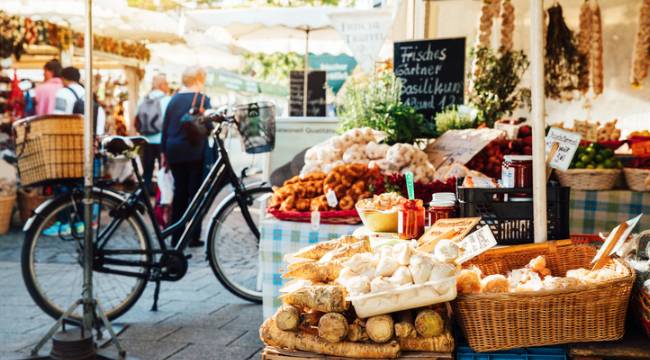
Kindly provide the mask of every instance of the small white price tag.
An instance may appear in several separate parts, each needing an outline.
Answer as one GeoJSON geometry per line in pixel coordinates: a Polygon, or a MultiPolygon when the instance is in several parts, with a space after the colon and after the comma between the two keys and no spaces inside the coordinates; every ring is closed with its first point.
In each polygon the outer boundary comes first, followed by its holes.
{"type": "Polygon", "coordinates": [[[581,134],[557,128],[551,128],[545,140],[546,153],[547,157],[552,148],[554,143],[558,143],[559,146],[555,154],[551,160],[549,166],[559,170],[566,171],[569,167],[581,140],[581,134]]]}
{"type": "Polygon", "coordinates": [[[313,230],[318,230],[318,229],[320,226],[320,222],[321,220],[319,211],[312,211],[311,213],[311,217],[310,221],[312,229],[313,230]]]}
{"type": "Polygon", "coordinates": [[[461,264],[475,257],[498,244],[488,225],[485,225],[462,240],[458,245],[463,251],[462,256],[457,261],[457,263],[461,264]]]}
{"type": "Polygon", "coordinates": [[[336,193],[331,189],[329,189],[325,194],[328,205],[332,208],[335,208],[338,204],[338,200],[336,196],[336,193]]]}

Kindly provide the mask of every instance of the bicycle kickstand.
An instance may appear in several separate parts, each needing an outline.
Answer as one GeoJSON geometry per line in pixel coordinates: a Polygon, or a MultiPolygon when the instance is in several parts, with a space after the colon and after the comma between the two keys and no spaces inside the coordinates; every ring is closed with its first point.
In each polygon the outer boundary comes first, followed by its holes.
{"type": "Polygon", "coordinates": [[[161,279],[159,278],[155,280],[154,300],[151,310],[152,311],[158,311],[158,302],[160,289],[161,283],[161,279]]]}

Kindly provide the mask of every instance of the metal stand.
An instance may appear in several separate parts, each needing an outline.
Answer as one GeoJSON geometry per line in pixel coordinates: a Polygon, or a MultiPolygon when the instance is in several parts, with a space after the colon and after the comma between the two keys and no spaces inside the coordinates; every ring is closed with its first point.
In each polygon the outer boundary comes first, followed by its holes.
{"type": "MultiPolygon", "coordinates": [[[[113,329],[100,304],[93,296],[93,243],[92,210],[93,206],[92,191],[93,187],[94,143],[92,114],[94,113],[92,58],[93,45],[92,24],[92,0],[85,0],[86,26],[84,40],[85,73],[84,130],[84,216],[83,269],[83,282],[82,297],[69,307],[31,351],[32,358],[38,358],[39,351],[49,340],[53,338],[53,348],[49,358],[54,359],[126,359],[126,353],[117,340],[117,336],[113,329]],[[118,352],[117,356],[98,352],[93,329],[97,322],[97,316],[110,335],[111,341],[115,346],[118,352]],[[71,315],[79,306],[83,306],[83,324],[78,330],[56,332],[62,327],[63,321],[71,315]]],[[[97,325],[97,337],[101,338],[102,334],[97,325]]]]}

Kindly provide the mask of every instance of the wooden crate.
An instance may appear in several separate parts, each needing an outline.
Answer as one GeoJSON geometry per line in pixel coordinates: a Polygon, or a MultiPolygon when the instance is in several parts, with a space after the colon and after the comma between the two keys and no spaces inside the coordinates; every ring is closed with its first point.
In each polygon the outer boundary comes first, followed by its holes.
{"type": "MultiPolygon", "coordinates": [[[[264,348],[262,355],[262,360],[312,360],[316,359],[323,360],[325,359],[330,360],[351,360],[355,358],[347,358],[324,355],[300,351],[292,351],[268,346],[264,348]]],[[[415,352],[403,352],[399,358],[400,359],[418,359],[443,360],[452,359],[452,353],[415,352]]]]}

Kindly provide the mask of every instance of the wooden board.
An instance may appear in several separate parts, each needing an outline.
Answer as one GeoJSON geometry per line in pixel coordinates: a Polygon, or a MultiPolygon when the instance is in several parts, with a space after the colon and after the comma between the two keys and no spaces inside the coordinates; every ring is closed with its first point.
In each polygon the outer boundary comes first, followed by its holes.
{"type": "MultiPolygon", "coordinates": [[[[267,346],[262,353],[262,360],[311,360],[316,359],[339,360],[350,360],[354,358],[345,358],[325,355],[300,351],[293,351],[267,346]]],[[[440,359],[452,359],[452,353],[414,352],[404,352],[398,359],[429,359],[433,360],[440,359]]]]}

